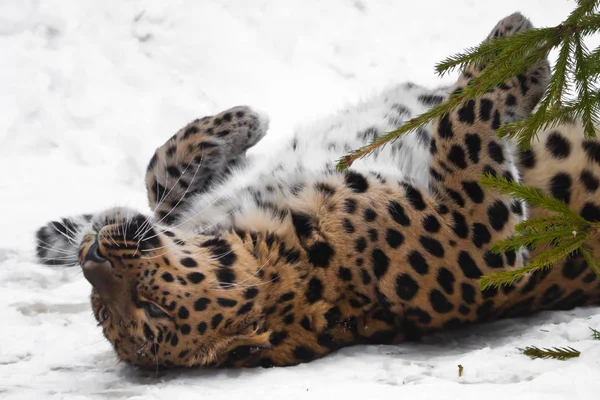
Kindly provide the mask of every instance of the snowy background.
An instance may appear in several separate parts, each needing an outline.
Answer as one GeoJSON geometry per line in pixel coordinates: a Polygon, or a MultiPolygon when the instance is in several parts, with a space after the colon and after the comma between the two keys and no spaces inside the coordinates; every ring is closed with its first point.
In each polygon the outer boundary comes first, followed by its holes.
{"type": "Polygon", "coordinates": [[[57,217],[122,205],[148,210],[142,182],[145,166],[154,149],[190,120],[242,103],[268,111],[272,119],[270,133],[253,151],[266,152],[299,124],[380,91],[388,84],[409,80],[431,87],[440,84],[432,65],[449,55],[481,41],[501,17],[518,10],[530,17],[536,26],[558,24],[573,7],[573,0],[506,0],[498,1],[452,0],[100,0],[0,0],[0,334],[0,399],[144,398],[279,399],[321,398],[358,399],[409,398],[438,399],[597,399],[600,395],[600,342],[592,341],[588,327],[600,329],[600,307],[540,314],[526,320],[502,321],[466,331],[434,336],[417,345],[352,347],[316,362],[296,367],[263,370],[195,371],[184,373],[143,373],[118,363],[92,316],[88,302],[89,286],[77,268],[49,268],[33,263],[33,233],[40,224],[57,217]],[[572,361],[530,360],[516,349],[524,345],[576,347],[583,355],[572,361]],[[458,376],[458,363],[464,366],[463,377],[458,376]]]}

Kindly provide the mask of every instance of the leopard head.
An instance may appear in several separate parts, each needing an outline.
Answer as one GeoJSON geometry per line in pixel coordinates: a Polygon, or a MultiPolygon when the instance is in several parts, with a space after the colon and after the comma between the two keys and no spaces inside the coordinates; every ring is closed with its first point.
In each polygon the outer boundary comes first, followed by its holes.
{"type": "Polygon", "coordinates": [[[265,319],[261,311],[261,292],[257,287],[256,260],[237,235],[222,237],[195,236],[154,225],[151,219],[138,215],[101,227],[97,232],[86,235],[80,247],[79,258],[83,274],[93,287],[91,297],[95,317],[120,359],[134,365],[147,368],[167,367],[216,366],[239,353],[252,353],[270,347],[269,332],[265,330],[265,319]]]}

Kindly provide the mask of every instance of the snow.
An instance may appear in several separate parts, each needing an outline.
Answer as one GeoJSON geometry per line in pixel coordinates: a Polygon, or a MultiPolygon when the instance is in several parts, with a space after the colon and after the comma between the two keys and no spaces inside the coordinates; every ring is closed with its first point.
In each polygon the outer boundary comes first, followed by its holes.
{"type": "Polygon", "coordinates": [[[1,219],[0,249],[0,399],[75,399],[112,398],[127,399],[198,398],[314,398],[375,399],[397,397],[448,399],[504,399],[510,396],[535,399],[593,399],[600,393],[600,342],[592,340],[589,327],[600,329],[600,308],[544,313],[526,319],[502,321],[456,332],[435,335],[418,344],[349,347],[321,360],[292,368],[147,373],[119,364],[92,317],[88,299],[90,287],[77,268],[50,268],[33,263],[33,232],[48,219],[121,205],[147,210],[143,181],[144,166],[155,149],[189,120],[242,103],[266,110],[271,118],[270,134],[252,151],[267,152],[298,125],[376,92],[390,84],[410,80],[429,86],[451,83],[453,75],[440,80],[433,72],[434,63],[481,40],[500,18],[518,10],[531,17],[536,26],[557,25],[574,6],[573,1],[555,0],[452,1],[276,0],[129,0],[0,0],[0,117],[1,219]],[[531,360],[519,353],[519,346],[571,346],[583,352],[581,357],[569,361],[531,360]],[[459,378],[458,363],[465,369],[459,378]]]}

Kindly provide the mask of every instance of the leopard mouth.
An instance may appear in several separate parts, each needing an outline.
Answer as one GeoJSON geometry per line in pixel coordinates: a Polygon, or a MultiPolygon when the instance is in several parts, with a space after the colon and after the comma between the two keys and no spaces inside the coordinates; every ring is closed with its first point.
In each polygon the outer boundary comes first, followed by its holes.
{"type": "Polygon", "coordinates": [[[114,287],[114,279],[112,276],[112,269],[114,268],[110,261],[104,256],[100,250],[100,245],[96,235],[95,237],[87,236],[82,244],[81,250],[80,263],[83,274],[86,280],[100,293],[105,293],[110,290],[111,287],[114,287]]]}

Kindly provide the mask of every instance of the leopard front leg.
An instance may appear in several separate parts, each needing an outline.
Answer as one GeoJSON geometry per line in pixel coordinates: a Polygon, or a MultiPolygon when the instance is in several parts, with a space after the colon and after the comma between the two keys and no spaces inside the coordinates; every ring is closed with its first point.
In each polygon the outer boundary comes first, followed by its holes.
{"type": "Polygon", "coordinates": [[[192,196],[207,192],[218,182],[223,181],[233,168],[244,164],[246,157],[245,152],[263,138],[268,128],[268,118],[247,107],[241,106],[226,110],[216,115],[195,120],[180,130],[156,151],[149,163],[145,179],[150,206],[159,222],[165,224],[172,224],[186,207],[188,201],[192,196]]]}

